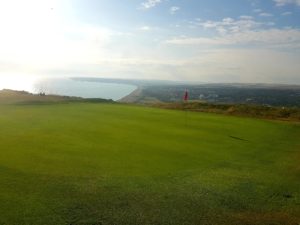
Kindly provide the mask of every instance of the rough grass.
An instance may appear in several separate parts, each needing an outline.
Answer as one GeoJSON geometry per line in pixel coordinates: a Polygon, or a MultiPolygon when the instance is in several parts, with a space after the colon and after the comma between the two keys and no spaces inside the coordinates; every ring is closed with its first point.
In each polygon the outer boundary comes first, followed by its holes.
{"type": "Polygon", "coordinates": [[[179,111],[111,104],[72,103],[68,104],[34,105],[0,105],[0,224],[156,224],[255,224],[300,224],[300,173],[299,166],[300,155],[299,146],[300,128],[297,124],[230,117],[219,115],[189,112],[186,119],[185,112],[179,111]]]}
{"type": "Polygon", "coordinates": [[[191,101],[186,103],[181,102],[173,103],[157,103],[155,104],[151,103],[148,105],[160,108],[180,110],[184,110],[200,112],[205,112],[221,114],[239,116],[258,118],[266,119],[279,120],[289,121],[300,122],[300,107],[274,107],[261,105],[245,104],[219,104],[209,103],[203,102],[191,101]]]}

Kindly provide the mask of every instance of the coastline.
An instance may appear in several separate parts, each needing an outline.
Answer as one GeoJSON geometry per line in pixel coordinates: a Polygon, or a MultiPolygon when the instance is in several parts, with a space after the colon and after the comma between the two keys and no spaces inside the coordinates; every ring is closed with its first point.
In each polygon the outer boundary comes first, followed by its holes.
{"type": "Polygon", "coordinates": [[[138,86],[134,91],[118,100],[117,101],[117,102],[124,103],[133,103],[138,101],[140,97],[140,95],[142,92],[142,88],[138,86]]]}
{"type": "Polygon", "coordinates": [[[131,93],[136,90],[138,85],[122,83],[110,82],[103,82],[105,81],[98,82],[94,82],[89,80],[66,78],[60,79],[44,79],[35,84],[36,89],[40,90],[46,94],[52,94],[68,96],[75,96],[85,98],[92,98],[111,99],[117,101],[123,98],[131,93]]]}

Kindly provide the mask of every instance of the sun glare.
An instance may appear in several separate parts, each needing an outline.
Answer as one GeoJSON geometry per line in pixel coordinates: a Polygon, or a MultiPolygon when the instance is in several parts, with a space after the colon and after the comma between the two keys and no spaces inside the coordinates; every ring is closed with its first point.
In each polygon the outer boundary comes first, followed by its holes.
{"type": "Polygon", "coordinates": [[[49,60],[49,55],[53,57],[53,51],[57,49],[61,43],[59,41],[59,32],[61,19],[60,14],[60,8],[57,1],[39,1],[35,0],[23,1],[11,0],[13,1],[0,1],[0,20],[1,32],[0,41],[1,55],[5,55],[5,59],[17,62],[22,62],[23,64],[38,63],[49,60]]]}
{"type": "Polygon", "coordinates": [[[17,75],[13,74],[15,75],[3,76],[0,75],[0,90],[5,89],[17,90],[22,91],[34,92],[34,85],[37,79],[36,78],[32,76],[17,75]]]}

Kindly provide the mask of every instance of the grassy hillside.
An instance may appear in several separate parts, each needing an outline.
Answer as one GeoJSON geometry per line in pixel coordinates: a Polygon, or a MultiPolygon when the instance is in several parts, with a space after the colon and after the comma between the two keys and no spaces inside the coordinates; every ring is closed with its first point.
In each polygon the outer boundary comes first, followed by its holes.
{"type": "Polygon", "coordinates": [[[98,98],[86,98],[67,96],[52,95],[38,94],[34,94],[24,91],[18,91],[7,89],[2,89],[4,90],[0,90],[0,105],[11,104],[55,104],[60,103],[81,102],[96,102],[101,103],[99,102],[112,103],[113,101],[114,100],[110,100],[98,98]]]}
{"type": "Polygon", "coordinates": [[[300,224],[300,219],[300,126],[296,124],[230,117],[211,114],[177,111],[112,104],[71,103],[67,104],[54,104],[0,105],[0,224],[148,224],[252,224],[300,224]]]}

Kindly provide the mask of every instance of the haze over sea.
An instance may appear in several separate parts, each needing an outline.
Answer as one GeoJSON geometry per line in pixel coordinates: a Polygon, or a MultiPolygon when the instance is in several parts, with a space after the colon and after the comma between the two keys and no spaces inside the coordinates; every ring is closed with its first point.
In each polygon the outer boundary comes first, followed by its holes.
{"type": "Polygon", "coordinates": [[[8,77],[0,77],[0,90],[5,89],[9,89],[23,91],[27,91],[31,93],[40,93],[60,95],[73,96],[81,97],[86,98],[100,98],[118,100],[124,97],[134,91],[137,87],[133,85],[113,83],[92,82],[84,81],[74,80],[70,78],[46,78],[38,79],[33,77],[24,79],[20,77],[15,77],[12,76],[8,77]]]}

